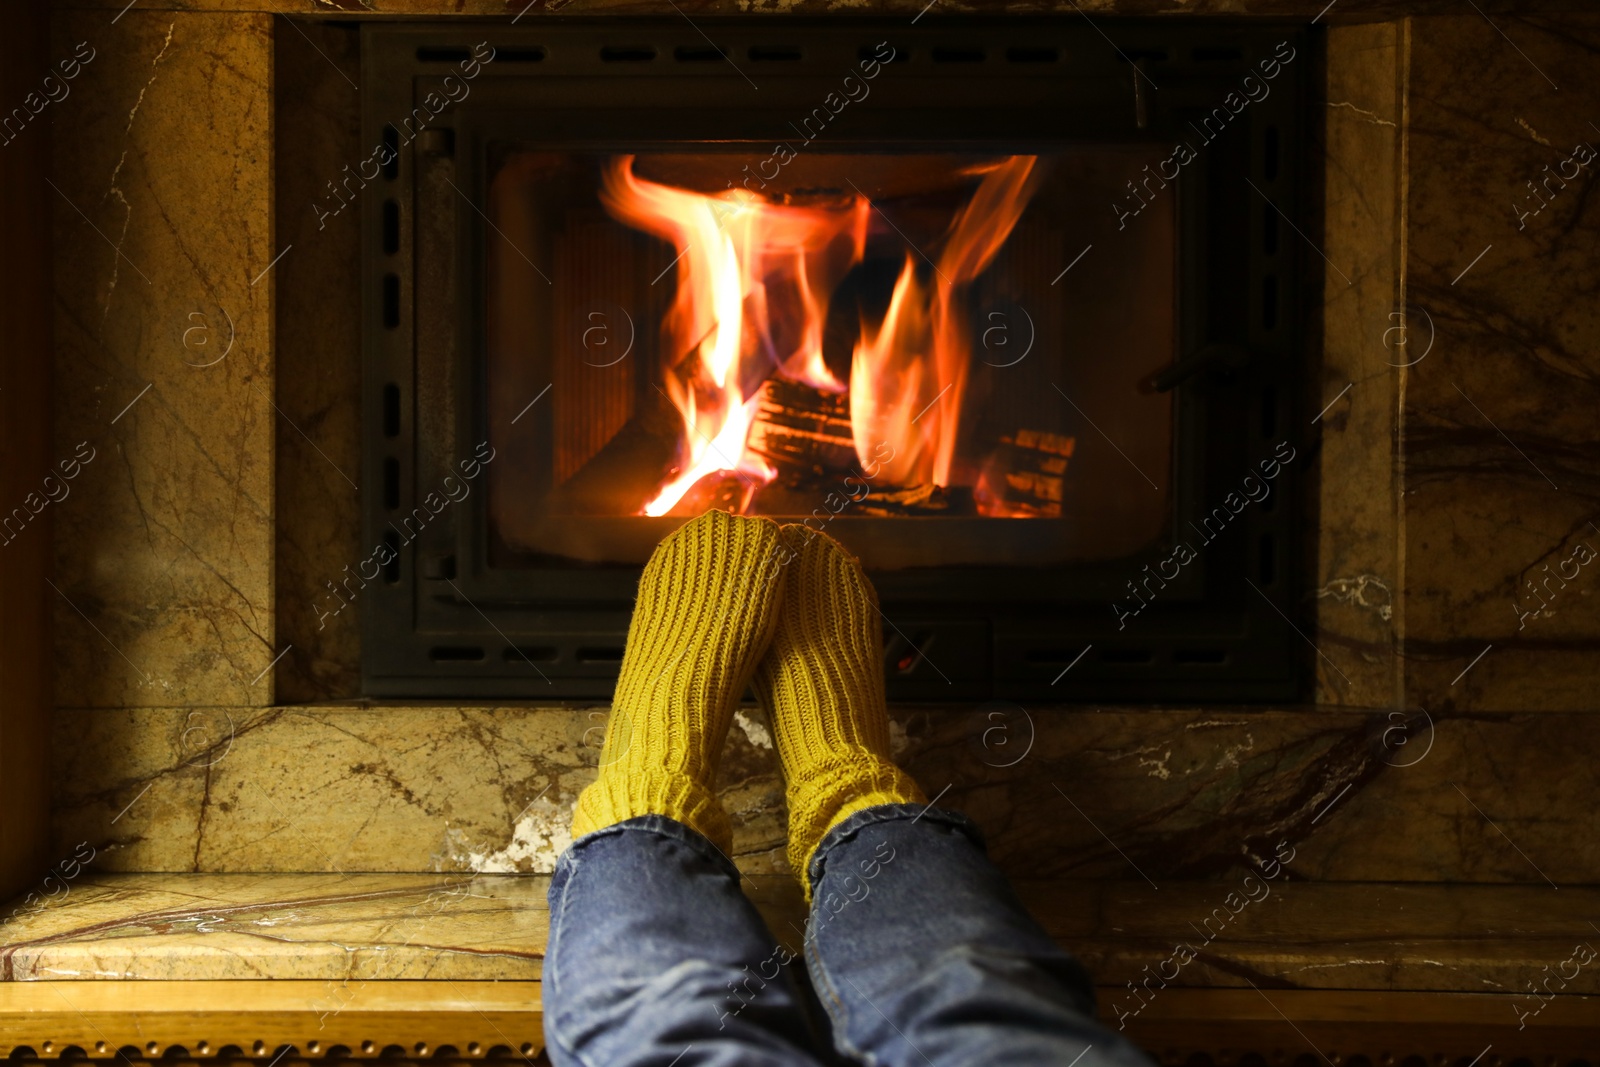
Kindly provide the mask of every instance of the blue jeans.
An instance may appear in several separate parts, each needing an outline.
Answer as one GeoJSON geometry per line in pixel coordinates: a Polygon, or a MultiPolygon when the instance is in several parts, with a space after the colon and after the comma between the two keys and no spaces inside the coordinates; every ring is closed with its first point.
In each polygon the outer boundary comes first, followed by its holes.
{"type": "Polygon", "coordinates": [[[814,898],[804,943],[813,997],[795,973],[796,958],[774,938],[740,889],[737,869],[711,842],[682,824],[658,814],[638,817],[584,836],[561,856],[549,890],[550,932],[543,979],[545,1033],[550,1058],[559,1067],[689,1067],[693,1065],[814,1065],[841,1062],[916,1067],[987,1065],[1102,1067],[1151,1064],[1134,1046],[1094,1021],[1090,977],[1028,915],[984,852],[979,831],[961,815],[919,806],[886,805],[857,812],[827,834],[809,865],[814,898]],[[831,1035],[817,1017],[816,1000],[831,1023],[831,1035]]]}

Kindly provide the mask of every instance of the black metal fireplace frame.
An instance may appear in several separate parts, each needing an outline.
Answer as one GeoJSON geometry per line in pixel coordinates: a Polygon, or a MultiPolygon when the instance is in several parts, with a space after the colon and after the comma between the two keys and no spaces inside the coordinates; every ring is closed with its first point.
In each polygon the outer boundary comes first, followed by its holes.
{"type": "MultiPolygon", "coordinates": [[[[482,380],[486,145],[498,134],[536,126],[542,140],[578,144],[630,146],[712,138],[764,141],[775,118],[803,110],[867,48],[886,40],[895,48],[894,89],[829,135],[839,145],[920,142],[1001,150],[1079,142],[1176,142],[1191,119],[1218,106],[1285,41],[1297,58],[1281,64],[1267,98],[1244,105],[1230,129],[1174,182],[1180,232],[1179,353],[1215,357],[1176,388],[1173,541],[1192,538],[1184,524],[1217,505],[1282,440],[1298,448],[1297,384],[1304,359],[1301,291],[1314,274],[1286,221],[1301,204],[1302,87],[1312,41],[1301,28],[1171,21],[995,20],[934,22],[862,20],[546,20],[536,24],[367,24],[362,27],[363,144],[396,150],[379,175],[350,192],[362,211],[364,481],[362,541],[376,552],[356,568],[362,609],[363,693],[372,697],[579,699],[608,697],[615,678],[638,568],[500,569],[488,565],[486,492],[471,491],[403,541],[396,521],[435,496],[442,477],[482,454],[487,419],[482,380]],[[456,95],[481,41],[496,55],[477,69],[465,99],[396,129],[454,74],[456,95]],[[762,79],[762,111],[714,106],[746,98],[750,74],[762,79]]],[[[891,698],[903,700],[1278,700],[1294,698],[1306,672],[1293,626],[1298,578],[1295,532],[1304,461],[1284,467],[1268,506],[1251,506],[1123,628],[1111,604],[1135,605],[1125,585],[1168,556],[1165,546],[1111,563],[1039,568],[968,567],[875,574],[886,619],[886,668],[891,698]]]]}

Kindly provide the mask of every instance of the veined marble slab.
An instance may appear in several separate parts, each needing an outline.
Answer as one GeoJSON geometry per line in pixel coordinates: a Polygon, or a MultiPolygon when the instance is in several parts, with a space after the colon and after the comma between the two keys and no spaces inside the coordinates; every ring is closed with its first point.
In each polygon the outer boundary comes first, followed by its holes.
{"type": "MultiPolygon", "coordinates": [[[[1568,886],[1600,883],[1600,845],[1592,831],[1600,790],[1592,770],[1600,754],[1592,716],[1573,713],[1438,715],[1345,709],[1023,707],[999,702],[978,708],[894,708],[895,755],[931,797],[976,819],[1001,870],[1020,878],[1224,879],[1284,839],[1299,850],[1296,875],[1316,881],[1502,882],[1568,886]]],[[[219,709],[60,710],[56,719],[55,821],[59,855],[70,856],[81,841],[99,850],[91,870],[549,873],[570,839],[571,810],[579,790],[592,781],[607,710],[551,707],[340,707],[266,708],[230,718],[219,709]]],[[[782,772],[759,710],[739,711],[720,765],[718,789],[733,822],[733,857],[749,878],[796,888],[783,857],[786,827],[782,772]]]]}
{"type": "Polygon", "coordinates": [[[99,11],[61,10],[52,16],[52,58],[92,55],[59,103],[52,104],[55,244],[54,415],[56,458],[85,460],[67,495],[51,507],[56,528],[55,697],[65,706],[270,705],[272,678],[262,674],[279,652],[273,620],[273,439],[283,428],[273,405],[273,280],[267,268],[285,249],[274,241],[272,215],[273,16],[258,12],[211,14],[133,9],[112,20],[99,11]]]}
{"type": "MultiPolygon", "coordinates": [[[[1133,1015],[1163,987],[1342,988],[1506,993],[1517,997],[1521,1012],[1536,1013],[1552,993],[1600,994],[1592,916],[1600,907],[1600,891],[1590,887],[1458,886],[1296,882],[1300,855],[1290,846],[1256,874],[1223,882],[1164,882],[1159,889],[1138,881],[1019,881],[1018,895],[1051,934],[1085,963],[1112,1004],[1133,1015]]],[[[336,1012],[358,1002],[367,983],[404,979],[464,981],[538,980],[549,932],[545,875],[121,874],[75,879],[58,903],[0,924],[0,981],[299,979],[327,982],[318,1010],[336,1012]]],[[[798,950],[806,915],[794,897],[759,884],[747,888],[777,942],[798,950]]]]}
{"type": "Polygon", "coordinates": [[[545,876],[501,875],[293,874],[119,874],[72,879],[57,902],[0,923],[0,980],[187,979],[326,979],[330,1011],[348,1002],[365,982],[394,979],[539,979],[548,928],[545,876]]]}

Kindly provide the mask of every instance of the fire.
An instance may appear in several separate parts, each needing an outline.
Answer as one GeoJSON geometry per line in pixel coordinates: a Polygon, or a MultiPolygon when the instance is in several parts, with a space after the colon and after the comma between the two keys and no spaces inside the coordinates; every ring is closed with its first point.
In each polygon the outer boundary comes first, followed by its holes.
{"type": "Polygon", "coordinates": [[[778,472],[747,447],[759,395],[744,391],[775,375],[832,394],[847,393],[854,450],[865,462],[884,441],[894,445],[894,457],[881,478],[898,486],[949,486],[971,351],[965,287],[988,267],[1020,217],[1032,193],[1036,157],[1016,156],[984,168],[976,191],[952,221],[935,260],[921,263],[908,251],[887,310],[879,323],[862,322],[847,384],[838,380],[824,360],[823,339],[831,296],[852,267],[863,261],[874,222],[874,206],[859,194],[804,206],[775,203],[740,187],[712,195],[649,181],[634,174],[634,156],[613,159],[603,174],[601,202],[623,223],[665,239],[677,250],[675,300],[662,325],[665,394],[683,420],[683,466],[642,509],[647,516],[667,515],[698,482],[710,475],[733,474],[745,482],[744,503],[778,472]]]}

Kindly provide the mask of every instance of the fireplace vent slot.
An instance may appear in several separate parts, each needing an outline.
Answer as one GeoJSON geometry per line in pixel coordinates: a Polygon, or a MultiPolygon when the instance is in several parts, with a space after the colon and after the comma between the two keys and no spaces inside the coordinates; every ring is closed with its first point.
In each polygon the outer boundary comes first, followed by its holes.
{"type": "Polygon", "coordinates": [[[1221,47],[1201,47],[1191,50],[1191,58],[1197,62],[1237,62],[1242,59],[1242,54],[1237,48],[1221,47]]]}
{"type": "Polygon", "coordinates": [[[577,648],[575,657],[577,662],[586,664],[603,663],[620,663],[623,656],[623,649],[619,646],[593,646],[577,648]]]}
{"type": "Polygon", "coordinates": [[[1148,664],[1154,661],[1154,657],[1151,651],[1147,649],[1123,648],[1108,648],[1102,650],[1099,658],[1102,663],[1113,664],[1148,664]]]}
{"type": "Polygon", "coordinates": [[[1047,64],[1059,62],[1059,50],[1052,47],[1031,47],[1013,46],[1006,49],[1006,58],[1009,63],[1042,63],[1047,64]]]}
{"type": "Polygon", "coordinates": [[[980,63],[985,61],[987,53],[980,47],[934,47],[931,51],[931,57],[935,63],[980,63]]]}
{"type": "Polygon", "coordinates": [[[1275,275],[1266,275],[1262,281],[1262,324],[1265,329],[1270,330],[1276,328],[1278,315],[1277,282],[1275,275]]]}
{"type": "Polygon", "coordinates": [[[1263,175],[1269,182],[1277,179],[1279,167],[1279,134],[1276,126],[1269,126],[1264,130],[1262,143],[1263,149],[1263,175]]]}

